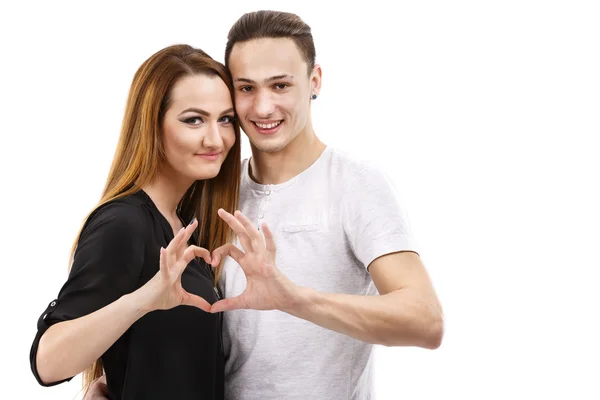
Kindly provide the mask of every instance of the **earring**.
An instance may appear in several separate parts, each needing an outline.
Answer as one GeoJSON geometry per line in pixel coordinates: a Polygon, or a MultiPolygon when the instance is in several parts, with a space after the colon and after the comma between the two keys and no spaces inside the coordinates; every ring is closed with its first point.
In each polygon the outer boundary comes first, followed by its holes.
{"type": "Polygon", "coordinates": [[[311,96],[313,100],[317,99],[317,95],[315,94],[314,94],[311,96]]]}

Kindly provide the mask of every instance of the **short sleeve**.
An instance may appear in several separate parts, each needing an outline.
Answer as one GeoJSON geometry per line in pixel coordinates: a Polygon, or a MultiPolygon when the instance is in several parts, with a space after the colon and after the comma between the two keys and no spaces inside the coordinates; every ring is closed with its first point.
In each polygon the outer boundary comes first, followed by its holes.
{"type": "Polygon", "coordinates": [[[402,251],[417,251],[411,231],[407,214],[402,208],[400,200],[395,187],[387,176],[376,168],[370,165],[364,165],[352,178],[348,185],[342,201],[342,217],[344,230],[355,256],[363,263],[366,268],[377,258],[387,254],[402,251]]]}
{"type": "Polygon", "coordinates": [[[83,227],[67,281],[60,290],[57,298],[51,301],[38,320],[37,331],[30,353],[30,364],[35,377],[41,386],[51,386],[70,380],[71,378],[51,383],[43,383],[38,375],[36,363],[37,350],[40,339],[49,327],[56,323],[82,317],[104,307],[136,289],[143,264],[145,251],[146,221],[143,210],[137,206],[116,201],[102,206],[91,214],[83,227]]]}

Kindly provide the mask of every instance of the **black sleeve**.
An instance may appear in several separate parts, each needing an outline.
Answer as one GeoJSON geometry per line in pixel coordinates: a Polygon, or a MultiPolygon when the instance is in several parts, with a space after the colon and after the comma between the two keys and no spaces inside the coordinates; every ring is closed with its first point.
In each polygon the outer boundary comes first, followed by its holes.
{"type": "Polygon", "coordinates": [[[57,298],[51,302],[41,315],[37,323],[37,332],[30,351],[30,362],[32,371],[39,384],[43,386],[52,386],[72,379],[72,377],[58,382],[46,383],[42,382],[37,371],[36,360],[38,346],[40,338],[51,325],[63,321],[75,319],[96,311],[117,300],[122,296],[134,291],[137,287],[144,259],[148,220],[143,209],[137,206],[115,201],[99,208],[91,214],[84,226],[74,256],[72,267],[67,280],[61,289],[57,298]]]}

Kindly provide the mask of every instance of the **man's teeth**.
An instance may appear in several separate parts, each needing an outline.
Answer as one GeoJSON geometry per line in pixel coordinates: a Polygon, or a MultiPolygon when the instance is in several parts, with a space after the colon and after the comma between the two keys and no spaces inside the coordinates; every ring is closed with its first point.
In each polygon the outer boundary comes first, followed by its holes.
{"type": "Polygon", "coordinates": [[[278,122],[267,124],[263,124],[256,122],[255,123],[259,128],[264,129],[271,129],[279,125],[282,121],[278,121],[278,122]]]}

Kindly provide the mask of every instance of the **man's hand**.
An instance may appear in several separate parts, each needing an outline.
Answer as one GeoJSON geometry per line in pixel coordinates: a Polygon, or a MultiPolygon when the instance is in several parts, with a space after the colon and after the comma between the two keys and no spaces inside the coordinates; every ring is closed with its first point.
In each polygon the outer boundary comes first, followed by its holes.
{"type": "Polygon", "coordinates": [[[106,375],[102,375],[102,376],[93,381],[90,385],[83,398],[83,400],[108,400],[108,393],[106,379],[106,375]]]}
{"type": "Polygon", "coordinates": [[[213,313],[237,309],[271,310],[275,309],[284,311],[292,307],[298,296],[300,288],[279,271],[275,264],[276,254],[276,248],[273,235],[266,223],[262,224],[262,233],[253,226],[252,222],[239,211],[235,211],[235,216],[221,209],[217,212],[221,218],[229,225],[239,238],[243,251],[232,244],[227,244],[213,251],[212,256],[212,265],[217,266],[224,257],[230,256],[237,262],[245,273],[247,282],[245,291],[237,297],[223,299],[213,304],[210,310],[213,313]]]}

